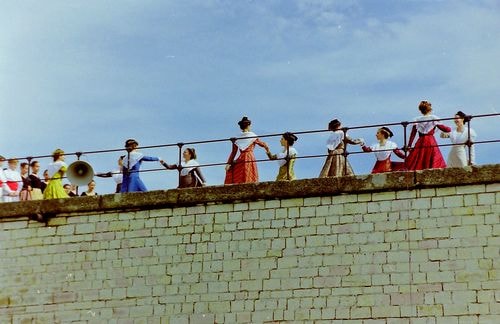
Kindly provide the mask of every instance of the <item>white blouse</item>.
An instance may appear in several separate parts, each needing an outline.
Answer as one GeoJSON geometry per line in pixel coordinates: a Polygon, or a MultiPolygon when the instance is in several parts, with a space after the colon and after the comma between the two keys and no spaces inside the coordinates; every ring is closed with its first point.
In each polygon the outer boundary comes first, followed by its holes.
{"type": "Polygon", "coordinates": [[[397,144],[391,141],[386,141],[385,145],[380,145],[380,143],[370,146],[370,148],[374,153],[378,161],[382,161],[388,159],[390,156],[393,150],[397,148],[397,144]]]}
{"type": "MultiPolygon", "coordinates": [[[[287,160],[285,159],[287,156],[287,150],[286,147],[284,151],[277,154],[276,156],[278,160],[277,161],[280,167],[286,164],[287,160]]],[[[291,147],[289,147],[288,152],[290,158],[292,158],[296,157],[298,153],[297,152],[295,148],[291,147]]]]}
{"type": "Polygon", "coordinates": [[[341,130],[335,130],[337,131],[333,131],[327,141],[327,145],[328,150],[335,150],[338,146],[344,139],[344,132],[341,130]]]}
{"type": "Polygon", "coordinates": [[[419,133],[426,134],[439,124],[439,121],[435,120],[440,118],[434,115],[425,115],[427,116],[422,116],[416,117],[414,121],[419,123],[415,124],[416,128],[419,133]]]}
{"type": "Polygon", "coordinates": [[[47,169],[49,178],[52,178],[63,166],[67,168],[67,164],[65,162],[61,161],[56,161],[49,164],[47,169]]]}
{"type": "Polygon", "coordinates": [[[240,150],[243,151],[247,148],[257,139],[257,135],[250,131],[248,132],[241,132],[238,137],[240,137],[235,141],[235,145],[237,145],[240,150]]]}

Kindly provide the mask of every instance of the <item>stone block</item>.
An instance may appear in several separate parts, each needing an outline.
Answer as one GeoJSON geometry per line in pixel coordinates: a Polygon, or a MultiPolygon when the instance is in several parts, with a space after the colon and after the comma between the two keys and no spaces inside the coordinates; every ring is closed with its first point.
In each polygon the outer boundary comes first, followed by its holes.
{"type": "Polygon", "coordinates": [[[417,312],[418,316],[443,316],[443,305],[436,304],[438,305],[417,305],[417,312]]]}
{"type": "Polygon", "coordinates": [[[478,205],[494,205],[496,202],[495,193],[485,193],[481,194],[478,194],[478,205]]]}
{"type": "Polygon", "coordinates": [[[397,306],[375,306],[371,308],[372,310],[372,317],[375,318],[380,318],[399,317],[400,315],[400,308],[397,306]]]}

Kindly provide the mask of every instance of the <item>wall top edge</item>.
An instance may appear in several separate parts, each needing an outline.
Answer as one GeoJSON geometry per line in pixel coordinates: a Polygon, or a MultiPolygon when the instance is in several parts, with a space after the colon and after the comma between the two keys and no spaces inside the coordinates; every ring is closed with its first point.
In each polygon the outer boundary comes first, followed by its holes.
{"type": "Polygon", "coordinates": [[[235,185],[180,189],[161,190],[142,193],[112,194],[90,197],[78,197],[62,199],[16,202],[12,203],[0,203],[0,221],[7,221],[12,218],[18,218],[27,217],[39,220],[47,219],[60,214],[79,214],[93,212],[120,212],[189,206],[204,204],[228,203],[250,201],[329,196],[364,193],[390,191],[413,190],[418,189],[496,183],[500,182],[500,164],[494,164],[459,168],[434,169],[412,172],[399,172],[331,178],[302,179],[293,181],[267,182],[235,185]]]}

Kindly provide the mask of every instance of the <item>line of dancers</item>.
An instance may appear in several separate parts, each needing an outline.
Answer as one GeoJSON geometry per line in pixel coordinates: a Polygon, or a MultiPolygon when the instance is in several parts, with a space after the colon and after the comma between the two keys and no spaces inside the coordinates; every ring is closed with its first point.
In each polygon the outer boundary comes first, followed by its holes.
{"type": "MultiPolygon", "coordinates": [[[[454,130],[438,121],[439,117],[432,114],[432,104],[427,101],[421,101],[418,107],[421,115],[414,120],[407,147],[407,154],[392,141],[393,133],[388,127],[380,127],[376,133],[377,142],[368,147],[364,140],[351,138],[344,130],[340,121],[336,119],[329,122],[328,129],[331,133],[326,143],[327,156],[318,177],[335,177],[355,174],[347,158],[346,145],[360,145],[364,152],[374,152],[376,162],[371,173],[379,173],[395,171],[409,171],[436,168],[455,167],[468,166],[467,146],[470,150],[471,164],[475,164],[474,142],[476,137],[475,131],[465,125],[471,118],[459,110],[454,117],[454,122],[456,126],[454,130]],[[450,139],[452,146],[446,163],[441,153],[434,136],[436,128],[441,131],[441,137],[450,139]],[[405,161],[391,161],[392,153],[405,161]]],[[[259,182],[258,171],[254,150],[257,145],[264,149],[269,159],[278,161],[279,167],[277,181],[295,180],[294,165],[299,152],[292,146],[299,138],[291,132],[285,132],[279,140],[283,150],[275,155],[270,151],[269,146],[251,131],[251,120],[245,116],[237,123],[241,131],[236,138],[232,139],[232,149],[225,166],[224,185],[259,182]]],[[[65,198],[69,196],[61,181],[68,167],[64,161],[64,151],[57,149],[52,154],[53,160],[46,171],[50,181],[44,182],[37,176],[40,168],[38,161],[31,162],[32,173],[28,175],[28,163],[21,163],[21,172],[16,172],[18,160],[8,160],[8,168],[1,169],[5,159],[0,155],[0,192],[5,202],[34,199],[65,198]]],[[[187,148],[182,152],[183,160],[180,165],[168,164],[159,157],[147,156],[138,151],[139,144],[135,139],[129,139],[124,143],[127,154],[120,157],[118,161],[118,169],[112,172],[96,175],[103,177],[113,177],[117,184],[116,193],[143,192],[148,190],[140,178],[140,169],[142,162],[158,161],[168,170],[176,169],[180,171],[179,180],[179,188],[204,186],[206,182],[200,168],[194,148],[187,148]]],[[[95,195],[95,183],[92,179],[86,194],[90,196],[95,195]]]]}

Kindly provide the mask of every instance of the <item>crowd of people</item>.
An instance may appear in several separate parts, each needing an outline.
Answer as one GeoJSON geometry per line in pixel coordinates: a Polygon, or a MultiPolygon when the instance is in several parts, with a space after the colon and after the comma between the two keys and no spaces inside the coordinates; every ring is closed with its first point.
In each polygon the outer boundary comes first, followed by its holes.
{"type": "MultiPolygon", "coordinates": [[[[390,140],[394,133],[387,127],[380,127],[375,134],[377,142],[369,147],[362,138],[350,138],[338,118],[329,122],[328,129],[331,133],[326,144],[327,156],[318,177],[337,177],[355,174],[347,158],[346,145],[360,145],[363,151],[374,153],[376,161],[371,173],[379,173],[395,171],[410,171],[434,168],[461,167],[468,165],[470,155],[470,164],[475,164],[474,142],[476,137],[475,131],[465,125],[471,118],[460,110],[454,115],[455,130],[440,122],[438,117],[432,114],[432,104],[427,101],[421,101],[418,107],[421,115],[414,120],[407,147],[399,148],[397,143],[390,140]],[[434,136],[436,128],[440,130],[442,138],[449,138],[452,144],[447,160],[444,159],[434,136]],[[402,161],[392,161],[392,152],[402,161]]],[[[63,150],[57,148],[52,155],[53,160],[44,172],[42,178],[39,177],[40,163],[35,161],[21,163],[18,169],[18,159],[7,159],[7,168],[3,169],[4,157],[0,155],[0,194],[2,202],[45,199],[64,198],[78,195],[76,186],[62,181],[68,168],[63,150]]],[[[276,180],[281,181],[295,180],[294,165],[299,152],[292,146],[299,138],[291,132],[284,132],[279,142],[283,148],[281,152],[274,154],[270,151],[268,144],[261,140],[251,129],[251,120],[245,116],[237,123],[241,131],[232,141],[232,148],[225,167],[224,185],[259,182],[259,176],[254,150],[257,146],[264,149],[269,159],[278,161],[279,168],[276,180]]],[[[159,157],[147,156],[139,152],[139,143],[132,138],[125,142],[126,154],[119,157],[117,169],[111,172],[95,175],[101,177],[112,177],[116,183],[116,193],[143,192],[148,190],[140,177],[141,162],[157,161],[168,170],[179,170],[179,188],[204,186],[206,182],[200,168],[195,149],[187,148],[183,151],[180,165],[167,163],[159,157]]],[[[82,192],[81,196],[96,196],[95,181],[91,180],[86,191],[82,192]]]]}

